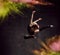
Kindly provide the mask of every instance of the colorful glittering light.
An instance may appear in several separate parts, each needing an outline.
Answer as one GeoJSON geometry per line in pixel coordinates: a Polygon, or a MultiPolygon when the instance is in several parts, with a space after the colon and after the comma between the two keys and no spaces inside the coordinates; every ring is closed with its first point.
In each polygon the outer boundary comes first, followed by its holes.
{"type": "Polygon", "coordinates": [[[44,2],[44,0],[43,1],[41,0],[42,1],[36,0],[0,0],[0,17],[5,18],[9,13],[10,15],[11,11],[13,11],[17,13],[21,12],[20,9],[21,9],[26,6],[26,7],[30,6],[30,7],[36,4],[45,5],[52,5],[52,3],[48,2],[44,2]],[[19,10],[18,8],[19,6],[19,10]]]}
{"type": "Polygon", "coordinates": [[[32,51],[34,54],[35,55],[60,55],[60,35],[55,35],[57,36],[53,36],[53,37],[46,40],[46,43],[45,43],[39,39],[38,41],[40,45],[41,43],[41,47],[42,46],[45,48],[41,48],[38,50],[34,49],[36,50],[32,50],[32,51]],[[46,47],[47,47],[47,48],[46,49],[46,47]]]}
{"type": "Polygon", "coordinates": [[[11,0],[9,1],[15,2],[26,3],[32,5],[38,4],[43,5],[51,5],[53,4],[44,0],[11,0]]]}
{"type": "Polygon", "coordinates": [[[49,45],[48,43],[48,45],[50,48],[51,49],[54,51],[59,52],[60,50],[60,35],[58,36],[59,35],[55,36],[52,38],[48,40],[49,45]]]}

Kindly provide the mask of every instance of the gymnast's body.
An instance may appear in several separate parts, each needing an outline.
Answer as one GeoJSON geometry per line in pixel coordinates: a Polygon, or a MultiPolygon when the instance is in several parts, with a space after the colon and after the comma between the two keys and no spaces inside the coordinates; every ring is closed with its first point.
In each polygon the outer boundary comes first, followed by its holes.
{"type": "Polygon", "coordinates": [[[29,35],[27,35],[24,37],[28,39],[29,38],[36,38],[35,35],[36,34],[40,31],[39,28],[39,26],[37,22],[43,19],[41,18],[36,19],[38,20],[33,21],[33,19],[34,13],[37,11],[33,11],[32,14],[31,18],[30,23],[27,28],[29,35]]]}
{"type": "Polygon", "coordinates": [[[32,14],[31,18],[30,23],[27,28],[28,34],[29,35],[25,35],[24,38],[24,39],[35,38],[36,39],[38,37],[34,36],[41,31],[47,28],[53,27],[53,25],[49,25],[45,27],[41,28],[40,27],[38,23],[37,22],[42,20],[42,18],[38,18],[37,20],[33,21],[33,19],[34,13],[37,11],[33,11],[32,14]]]}

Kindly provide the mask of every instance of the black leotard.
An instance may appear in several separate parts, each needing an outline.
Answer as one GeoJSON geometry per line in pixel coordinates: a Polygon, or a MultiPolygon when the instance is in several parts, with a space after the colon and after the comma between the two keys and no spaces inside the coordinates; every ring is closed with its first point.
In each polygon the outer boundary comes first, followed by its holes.
{"type": "Polygon", "coordinates": [[[27,27],[28,32],[30,35],[34,35],[35,34],[35,30],[40,28],[37,27],[37,25],[29,26],[28,24],[28,29],[27,27]]]}

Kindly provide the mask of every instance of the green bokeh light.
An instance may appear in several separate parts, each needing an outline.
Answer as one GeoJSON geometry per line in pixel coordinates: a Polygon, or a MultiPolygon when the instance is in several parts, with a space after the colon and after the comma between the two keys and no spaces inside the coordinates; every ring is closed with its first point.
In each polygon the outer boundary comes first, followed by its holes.
{"type": "Polygon", "coordinates": [[[60,55],[60,52],[55,52],[51,51],[53,52],[50,52],[46,55],[60,55]]]}
{"type": "Polygon", "coordinates": [[[12,11],[19,14],[20,12],[21,14],[21,10],[19,10],[24,8],[22,7],[27,7],[26,4],[18,3],[16,3],[8,1],[5,1],[1,3],[0,1],[0,17],[4,18],[3,19],[7,16],[9,15],[7,14],[11,14],[12,11]]]}

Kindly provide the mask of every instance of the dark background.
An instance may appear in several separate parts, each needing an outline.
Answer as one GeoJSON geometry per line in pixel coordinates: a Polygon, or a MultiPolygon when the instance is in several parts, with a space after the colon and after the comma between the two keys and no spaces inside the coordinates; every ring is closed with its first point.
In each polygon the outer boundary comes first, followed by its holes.
{"type": "Polygon", "coordinates": [[[59,0],[49,0],[55,4],[56,5],[51,6],[47,6],[35,5],[35,8],[32,9],[28,8],[23,9],[23,11],[24,15],[19,15],[12,12],[12,14],[5,18],[7,19],[3,21],[4,22],[0,24],[0,46],[1,54],[0,55],[33,55],[33,53],[31,51],[35,49],[39,49],[41,47],[39,43],[38,43],[36,39],[29,39],[25,40],[24,38],[24,34],[25,35],[28,33],[26,27],[27,29],[27,26],[29,23],[31,16],[32,11],[35,10],[36,10],[36,12],[34,16],[34,20],[40,17],[43,18],[42,21],[41,21],[37,23],[41,26],[39,27],[42,27],[52,24],[55,26],[52,28],[46,29],[42,31],[39,33],[38,33],[37,37],[43,40],[43,41],[47,38],[49,38],[55,35],[59,35],[60,33],[60,11],[59,0]]]}

